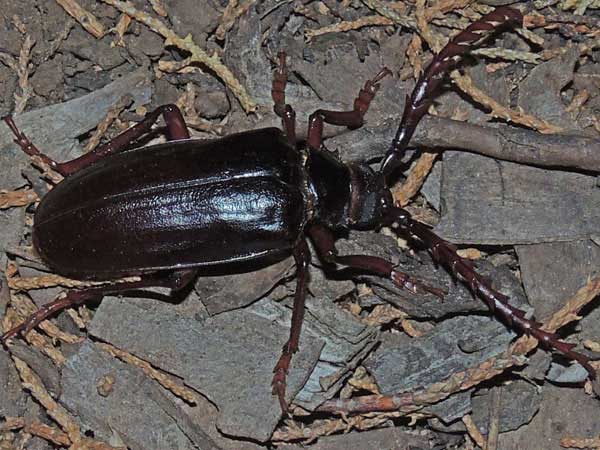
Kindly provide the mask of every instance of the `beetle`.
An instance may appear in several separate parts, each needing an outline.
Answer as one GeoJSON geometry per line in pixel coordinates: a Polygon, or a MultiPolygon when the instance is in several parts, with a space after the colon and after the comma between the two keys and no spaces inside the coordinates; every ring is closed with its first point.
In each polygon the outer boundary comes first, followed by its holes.
{"type": "Polygon", "coordinates": [[[306,239],[311,238],[319,258],[329,266],[340,265],[390,278],[398,287],[443,296],[441,291],[424,284],[397,269],[390,261],[370,255],[337,255],[333,231],[343,229],[371,229],[390,225],[425,242],[435,259],[445,265],[508,324],[583,365],[593,379],[596,375],[586,356],[572,350],[574,345],[563,342],[508,303],[508,298],[500,293],[448,244],[394,203],[388,185],[421,118],[427,111],[446,74],[466,52],[502,26],[522,23],[520,11],[502,6],[478,20],[456,36],[430,63],[407,101],[398,130],[377,172],[365,163],[344,163],[321,147],[324,123],[359,128],[381,81],[390,71],[384,68],[359,91],[352,111],[317,110],[310,116],[305,146],[297,142],[294,110],[285,100],[287,73],[285,53],[281,52],[271,87],[275,113],[282,119],[284,131],[274,128],[252,130],[209,141],[192,140],[179,109],[169,104],[148,113],[141,122],[89,154],[61,164],[44,155],[17,127],[10,117],[4,118],[24,153],[39,157],[65,178],[42,199],[35,214],[32,236],[34,246],[45,263],[57,273],[79,279],[108,280],[131,275],[141,276],[139,280],[69,291],[66,295],[42,307],[22,324],[6,332],[0,339],[3,343],[21,332],[27,332],[58,310],[85,302],[90,298],[146,286],[167,286],[179,290],[193,280],[202,268],[231,263],[255,261],[284,253],[294,255],[297,271],[290,336],[275,367],[272,385],[284,412],[288,408],[285,400],[286,376],[293,354],[297,351],[307,290],[310,254],[306,239]],[[168,143],[130,149],[131,144],[148,133],[161,114],[167,126],[168,143]]]}

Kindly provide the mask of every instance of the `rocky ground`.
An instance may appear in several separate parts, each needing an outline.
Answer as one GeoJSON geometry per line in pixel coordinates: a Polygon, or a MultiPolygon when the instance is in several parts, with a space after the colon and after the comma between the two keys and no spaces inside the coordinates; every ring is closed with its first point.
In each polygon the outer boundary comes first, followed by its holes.
{"type": "MultiPolygon", "coordinates": [[[[496,6],[510,4],[525,14],[525,28],[505,29],[464,60],[417,129],[393,190],[396,201],[458,248],[505,296],[592,359],[600,354],[600,308],[594,299],[600,288],[600,195],[597,176],[600,168],[600,2],[583,0],[388,2],[377,0],[312,1],[114,0],[0,0],[0,115],[11,114],[33,142],[55,159],[65,161],[115,136],[158,105],[178,103],[195,137],[206,139],[281,123],[272,111],[271,82],[279,50],[286,50],[289,69],[287,100],[296,110],[299,136],[304,138],[308,115],[317,109],[348,109],[365,81],[387,66],[394,75],[385,78],[360,130],[326,126],[325,147],[344,160],[379,161],[390,143],[416,78],[449,38],[496,6]]],[[[174,297],[166,290],[141,291],[62,313],[0,351],[0,449],[92,448],[253,450],[262,448],[357,449],[519,449],[600,448],[600,388],[581,367],[544,349],[491,317],[486,305],[434,261],[420,241],[385,228],[376,232],[339,233],[339,252],[384,256],[418,279],[447,292],[444,299],[398,289],[390,282],[359,273],[326,271],[313,252],[304,332],[288,378],[289,415],[283,417],[271,389],[272,369],[287,338],[295,282],[293,258],[201,276],[190,291],[174,297]]],[[[0,127],[0,317],[5,331],[65,290],[82,284],[49,273],[31,247],[31,227],[35,205],[59,178],[50,171],[32,166],[3,122],[0,127]]]]}

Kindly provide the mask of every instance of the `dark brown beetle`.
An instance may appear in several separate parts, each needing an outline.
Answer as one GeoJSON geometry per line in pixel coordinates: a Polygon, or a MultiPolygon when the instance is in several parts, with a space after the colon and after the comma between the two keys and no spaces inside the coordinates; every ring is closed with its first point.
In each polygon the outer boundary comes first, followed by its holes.
{"type": "Polygon", "coordinates": [[[43,307],[21,325],[3,334],[2,342],[33,327],[58,310],[85,302],[90,298],[146,286],[168,286],[178,290],[192,280],[202,267],[234,262],[251,261],[279,254],[293,253],[298,271],[290,337],[274,370],[273,389],[285,411],[286,376],[293,353],[297,352],[307,290],[309,254],[306,237],[311,237],[320,259],[330,265],[338,264],[391,279],[399,287],[442,295],[441,291],[421,284],[380,257],[360,255],[338,256],[332,229],[368,229],[392,225],[426,243],[435,258],[453,271],[508,324],[582,364],[593,378],[595,373],[587,357],[572,350],[573,346],[542,330],[537,322],[525,318],[524,312],[509,305],[507,297],[494,290],[454,248],[393,203],[388,184],[421,118],[427,111],[446,74],[460,57],[502,25],[522,23],[522,15],[514,9],[502,6],[462,31],[433,59],[406,102],[401,124],[378,172],[363,164],[346,164],[322,149],[323,123],[359,128],[382,78],[390,73],[386,68],[366,83],[355,100],[352,112],[318,110],[310,116],[306,147],[297,145],[294,110],[285,101],[286,70],[284,53],[280,53],[280,64],[273,81],[272,92],[275,113],[282,118],[285,132],[272,128],[244,132],[213,141],[192,140],[178,108],[169,104],[149,113],[143,121],[92,153],[66,163],[57,163],[41,153],[8,117],[4,119],[16,136],[15,142],[29,155],[37,155],[67,178],[42,199],[34,217],[33,242],[42,259],[57,273],[80,279],[108,280],[129,275],[141,275],[141,280],[71,291],[66,296],[43,307]],[[167,123],[169,143],[127,150],[130,144],[148,132],[161,113],[167,123]]]}

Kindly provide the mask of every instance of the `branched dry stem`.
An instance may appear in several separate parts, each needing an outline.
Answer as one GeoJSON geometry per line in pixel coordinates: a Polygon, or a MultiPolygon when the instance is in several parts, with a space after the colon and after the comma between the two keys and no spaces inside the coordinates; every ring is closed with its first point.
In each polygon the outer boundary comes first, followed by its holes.
{"type": "MultiPolygon", "coordinates": [[[[360,413],[375,411],[397,411],[406,414],[418,411],[428,404],[436,403],[454,393],[468,389],[496,376],[512,366],[525,364],[526,360],[524,356],[533,350],[538,346],[538,341],[534,338],[527,336],[523,336],[518,339],[502,354],[488,359],[477,366],[464,371],[455,373],[445,380],[429,386],[422,391],[405,393],[391,396],[366,396],[345,400],[331,400],[318,407],[319,411],[329,412],[360,413]]],[[[578,312],[600,294],[600,277],[592,279],[571,298],[565,304],[560,310],[555,313],[543,328],[546,331],[553,332],[571,322],[580,319],[578,312]]]]}
{"type": "Polygon", "coordinates": [[[33,420],[28,419],[24,417],[6,417],[3,424],[0,427],[0,432],[16,430],[21,430],[32,435],[37,436],[49,442],[62,446],[68,446],[71,442],[66,433],[64,433],[55,427],[33,420]]]}
{"type": "Polygon", "coordinates": [[[330,33],[344,32],[370,26],[387,26],[394,25],[394,23],[391,19],[377,15],[370,16],[365,16],[353,21],[344,21],[317,29],[308,29],[305,31],[305,35],[309,40],[315,37],[330,33]]]}
{"type": "Polygon", "coordinates": [[[112,124],[127,107],[132,103],[133,99],[128,93],[119,98],[115,104],[110,107],[102,121],[97,126],[95,131],[84,148],[84,152],[87,153],[91,151],[97,147],[105,133],[112,124]]]}
{"type": "Polygon", "coordinates": [[[155,380],[162,386],[187,402],[191,404],[197,404],[198,396],[194,391],[184,386],[179,380],[172,376],[155,368],[149,363],[123,350],[117,348],[109,344],[103,343],[98,343],[97,346],[102,350],[118,358],[127,363],[140,368],[146,375],[155,380]]]}
{"type": "Polygon", "coordinates": [[[12,356],[14,362],[22,381],[23,388],[29,391],[34,398],[42,405],[47,413],[65,432],[71,444],[70,449],[75,450],[93,449],[96,450],[115,450],[116,448],[96,440],[84,437],[81,432],[76,420],[67,410],[55,401],[47,391],[38,376],[29,368],[25,362],[14,356],[12,356]]]}
{"type": "Polygon", "coordinates": [[[562,447],[569,448],[587,449],[589,450],[596,449],[600,449],[600,436],[593,438],[580,438],[568,436],[561,439],[560,444],[562,447]]]}
{"type": "Polygon", "coordinates": [[[247,1],[240,6],[238,0],[230,0],[224,11],[222,16],[219,22],[219,26],[215,32],[215,37],[219,40],[224,40],[227,34],[235,24],[236,20],[248,11],[256,2],[256,0],[245,0],[247,1]]]}
{"type": "Polygon", "coordinates": [[[130,2],[118,0],[101,0],[147,26],[153,31],[159,34],[165,38],[165,46],[175,46],[184,51],[188,52],[192,55],[186,60],[188,64],[198,63],[206,66],[211,70],[226,84],[236,97],[246,112],[252,112],[256,110],[257,106],[236,77],[222,62],[218,55],[214,54],[210,56],[194,42],[191,35],[181,38],[161,21],[148,15],[148,14],[135,8],[130,2]]]}
{"type": "Polygon", "coordinates": [[[136,276],[123,278],[117,280],[103,281],[84,281],[67,278],[54,274],[46,275],[31,277],[13,277],[8,279],[8,283],[10,288],[16,291],[26,291],[34,289],[43,289],[53,287],[76,288],[80,288],[98,286],[117,283],[139,281],[141,278],[136,276]]]}
{"type": "Polygon", "coordinates": [[[479,430],[472,418],[470,414],[468,414],[462,417],[462,421],[466,428],[468,434],[470,438],[474,441],[476,445],[482,449],[485,447],[485,438],[479,430]]]}
{"type": "Polygon", "coordinates": [[[89,12],[79,5],[76,0],[56,0],[56,2],[88,32],[98,39],[103,37],[105,33],[105,28],[92,13],[89,12]]]}
{"type": "Polygon", "coordinates": [[[417,194],[432,168],[438,154],[437,152],[423,152],[414,165],[405,181],[401,184],[392,188],[392,194],[395,201],[397,203],[402,207],[406,206],[415,195],[417,194]]]}
{"type": "Polygon", "coordinates": [[[21,47],[17,67],[18,84],[20,89],[20,93],[15,92],[14,95],[15,103],[14,114],[19,114],[24,111],[28,100],[33,95],[33,90],[29,84],[29,73],[31,61],[31,50],[35,44],[35,40],[33,40],[29,34],[27,34],[21,47]]]}
{"type": "Polygon", "coordinates": [[[162,3],[162,0],[148,0],[152,7],[155,12],[162,17],[167,17],[168,14],[167,11],[162,3]]]}

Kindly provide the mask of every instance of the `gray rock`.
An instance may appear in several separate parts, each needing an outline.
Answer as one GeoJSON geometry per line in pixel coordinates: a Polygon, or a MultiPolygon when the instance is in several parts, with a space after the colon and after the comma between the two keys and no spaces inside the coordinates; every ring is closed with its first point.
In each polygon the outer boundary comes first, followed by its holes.
{"type": "MultiPolygon", "coordinates": [[[[277,399],[271,392],[271,382],[274,367],[280,355],[281,348],[288,338],[289,329],[244,309],[221,314],[201,322],[177,315],[167,303],[145,300],[105,298],[89,328],[91,334],[120,348],[127,350],[161,368],[182,378],[186,384],[201,392],[217,405],[220,411],[218,426],[224,433],[264,441],[269,438],[282,415],[277,399]]],[[[305,382],[316,362],[323,344],[308,333],[303,333],[300,344],[301,349],[292,360],[292,366],[287,379],[287,399],[293,399],[305,382]]]]}
{"type": "Polygon", "coordinates": [[[164,393],[158,383],[148,377],[138,368],[126,364],[97,349],[89,340],[64,365],[62,375],[63,393],[60,400],[69,410],[76,414],[87,429],[93,430],[94,434],[107,441],[123,443],[133,450],[143,449],[186,450],[200,449],[205,450],[218,449],[217,445],[199,429],[186,428],[181,425],[182,421],[177,419],[182,413],[177,407],[164,393]],[[106,377],[110,377],[114,382],[111,389],[102,391],[99,386],[106,377]]]}

